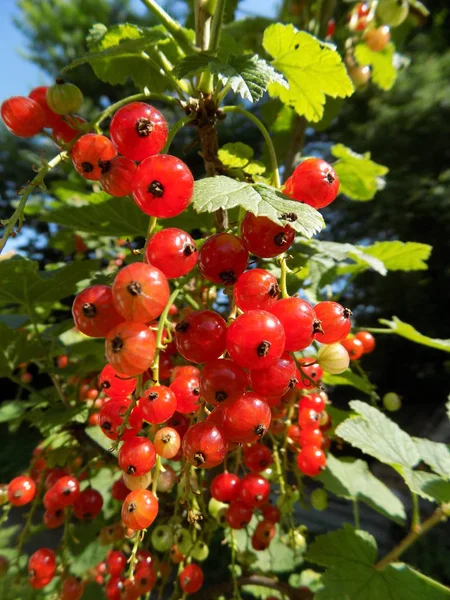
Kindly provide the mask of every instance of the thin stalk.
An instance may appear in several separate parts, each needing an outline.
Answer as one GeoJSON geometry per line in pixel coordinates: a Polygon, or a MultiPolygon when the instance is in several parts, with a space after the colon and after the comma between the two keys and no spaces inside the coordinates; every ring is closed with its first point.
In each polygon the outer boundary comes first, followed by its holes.
{"type": "Polygon", "coordinates": [[[412,496],[412,515],[411,530],[414,531],[420,530],[421,525],[420,512],[419,501],[418,496],[415,492],[411,492],[412,496]]]}
{"type": "Polygon", "coordinates": [[[371,333],[384,334],[392,334],[396,333],[393,329],[376,328],[358,327],[354,328],[358,331],[367,331],[371,333]]]}
{"type": "Polygon", "coordinates": [[[174,290],[171,295],[159,319],[158,328],[156,336],[156,351],[154,359],[151,367],[152,373],[152,378],[156,385],[159,385],[159,356],[161,349],[163,349],[162,343],[162,339],[163,333],[170,307],[174,302],[179,293],[182,291],[181,287],[174,290]]]}
{"type": "Polygon", "coordinates": [[[225,7],[227,0],[217,0],[216,8],[215,9],[211,26],[211,34],[209,46],[209,51],[215,53],[219,46],[222,26],[223,22],[224,14],[225,7]]]}
{"type": "Polygon", "coordinates": [[[286,262],[286,258],[281,258],[279,262],[280,262],[281,272],[280,282],[280,286],[282,297],[283,298],[289,298],[289,295],[287,289],[287,274],[288,270],[286,262]]]}
{"type": "Polygon", "coordinates": [[[159,101],[164,102],[173,106],[178,106],[179,102],[177,99],[165,94],[145,92],[136,94],[123,99],[111,105],[89,123],[89,128],[93,128],[100,125],[103,121],[111,116],[120,108],[132,102],[146,100],[159,101]]]}
{"type": "Polygon", "coordinates": [[[173,140],[176,134],[186,125],[193,120],[194,116],[192,114],[187,116],[183,117],[176,122],[170,129],[167,141],[161,153],[163,154],[167,154],[169,150],[173,140]]]}
{"type": "Polygon", "coordinates": [[[359,507],[357,499],[353,499],[353,509],[354,521],[355,529],[360,529],[359,507]]]}
{"type": "Polygon", "coordinates": [[[41,499],[41,493],[44,482],[42,478],[40,483],[35,496],[32,503],[24,526],[19,537],[17,545],[17,560],[19,560],[31,526],[34,515],[40,503],[41,499]]]}
{"type": "Polygon", "coordinates": [[[141,373],[137,378],[136,390],[133,394],[132,399],[128,407],[123,416],[122,422],[118,430],[118,434],[117,438],[113,444],[111,449],[116,450],[127,427],[130,415],[132,411],[135,407],[139,399],[143,392],[143,376],[141,373]]]}
{"type": "Polygon", "coordinates": [[[275,471],[277,475],[279,482],[281,495],[285,497],[286,491],[286,487],[279,454],[278,446],[274,438],[272,436],[273,448],[273,452],[275,467],[275,471]]]}
{"type": "Polygon", "coordinates": [[[145,252],[147,248],[148,244],[154,233],[157,223],[157,217],[150,217],[150,218],[146,235],[146,237],[143,255],[144,253],[144,258],[145,256],[145,252]]]}
{"type": "Polygon", "coordinates": [[[239,106],[227,106],[222,108],[222,112],[229,113],[229,112],[243,115],[255,124],[261,133],[267,145],[271,166],[273,173],[272,181],[274,186],[279,189],[280,185],[280,178],[278,170],[278,163],[274,146],[268,131],[262,122],[255,115],[239,106]]]}
{"type": "Polygon", "coordinates": [[[391,563],[394,562],[411,546],[422,536],[442,521],[447,519],[450,513],[450,505],[446,504],[436,509],[434,513],[418,527],[417,531],[410,531],[406,537],[384,557],[375,565],[375,569],[382,570],[391,563]]]}
{"type": "Polygon", "coordinates": [[[38,188],[43,186],[45,176],[62,161],[67,157],[67,152],[61,152],[50,161],[42,166],[39,170],[37,174],[29,184],[22,189],[18,195],[20,196],[20,201],[12,215],[9,219],[1,221],[1,224],[5,226],[4,232],[0,241],[0,253],[2,252],[10,236],[15,236],[14,230],[17,222],[19,231],[22,226],[24,219],[24,211],[26,203],[30,195],[38,188]]]}
{"type": "Polygon", "coordinates": [[[155,0],[141,0],[145,6],[149,9],[158,20],[164,26],[181,48],[186,54],[193,54],[194,49],[190,40],[181,26],[165,11],[159,5],[155,0]]]}
{"type": "Polygon", "coordinates": [[[220,105],[228,93],[231,89],[231,83],[227,83],[219,93],[218,89],[215,95],[215,102],[217,106],[221,106],[220,105]]]}
{"type": "Polygon", "coordinates": [[[156,460],[154,474],[153,473],[152,490],[153,494],[157,497],[157,487],[159,475],[161,471],[161,465],[162,467],[161,458],[157,453],[156,460]]]}

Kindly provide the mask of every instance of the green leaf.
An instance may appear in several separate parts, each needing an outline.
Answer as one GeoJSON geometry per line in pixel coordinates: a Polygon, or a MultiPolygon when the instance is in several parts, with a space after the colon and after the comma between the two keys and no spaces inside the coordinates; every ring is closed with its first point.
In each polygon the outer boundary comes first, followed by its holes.
{"type": "Polygon", "coordinates": [[[31,404],[23,400],[12,400],[10,401],[3,401],[0,407],[0,423],[7,423],[17,419],[23,416],[31,404]]]}
{"type": "MultiPolygon", "coordinates": [[[[20,364],[29,362],[33,359],[37,359],[42,357],[43,351],[42,346],[35,341],[30,341],[27,332],[18,331],[10,328],[0,322],[0,337],[1,341],[0,348],[0,377],[8,377],[20,364]]],[[[3,282],[0,293],[7,284],[3,282]]]]}
{"type": "Polygon", "coordinates": [[[235,143],[228,143],[218,150],[218,157],[225,167],[234,168],[242,168],[246,166],[252,158],[254,154],[253,148],[241,142],[237,142],[235,143]]]}
{"type": "Polygon", "coordinates": [[[102,32],[97,28],[94,33],[89,39],[89,48],[90,52],[72,62],[65,70],[71,69],[79,65],[89,62],[98,78],[113,85],[125,84],[130,77],[138,88],[143,88],[151,82],[152,91],[165,91],[168,82],[165,77],[161,75],[160,68],[149,56],[153,46],[168,39],[168,35],[162,27],[142,28],[126,23],[119,25],[115,25],[102,32]]]}
{"type": "Polygon", "coordinates": [[[419,573],[403,563],[390,564],[381,571],[374,568],[377,552],[375,539],[369,533],[347,527],[318,537],[310,546],[306,559],[328,568],[322,578],[322,588],[318,590],[314,596],[315,600],[378,600],[384,598],[395,598],[395,600],[444,600],[450,598],[450,589],[419,573]]]}
{"type": "Polygon", "coordinates": [[[418,438],[413,438],[419,453],[422,461],[428,465],[434,472],[446,478],[450,478],[450,446],[442,443],[434,442],[430,440],[418,438]]]}
{"type": "Polygon", "coordinates": [[[27,308],[43,303],[53,303],[76,292],[78,284],[81,280],[90,278],[99,268],[99,260],[76,261],[59,268],[49,271],[38,271],[39,262],[17,257],[11,259],[0,261],[0,279],[2,283],[0,290],[0,303],[9,303],[19,304],[27,308]]]}
{"type": "Polygon", "coordinates": [[[280,218],[284,215],[293,215],[297,218],[293,221],[289,220],[290,226],[304,236],[309,238],[322,229],[324,225],[323,219],[319,213],[307,205],[293,201],[276,189],[263,183],[250,184],[245,182],[240,182],[225,176],[219,176],[206,178],[196,182],[192,202],[194,208],[198,213],[207,212],[213,212],[219,208],[229,209],[240,206],[258,216],[265,216],[279,225],[285,225],[288,220],[280,218]]]}
{"type": "Polygon", "coordinates": [[[391,42],[381,51],[373,51],[364,43],[360,43],[355,47],[354,55],[359,65],[364,66],[369,65],[372,69],[371,79],[377,86],[386,91],[392,88],[397,77],[397,71],[394,66],[394,57],[395,47],[391,42]]]}
{"type": "Polygon", "coordinates": [[[438,504],[449,503],[450,501],[450,481],[444,479],[438,475],[421,471],[415,471],[404,466],[400,471],[405,480],[405,482],[412,491],[422,497],[432,502],[437,502],[438,504]]]}
{"type": "Polygon", "coordinates": [[[355,400],[350,402],[350,407],[358,414],[340,424],[336,430],[336,435],[365,453],[376,458],[382,462],[397,468],[401,466],[413,467],[420,461],[420,456],[412,438],[397,425],[377,409],[363,402],[355,400]]]}
{"type": "Polygon", "coordinates": [[[351,96],[354,89],[341,58],[339,54],[327,44],[321,42],[310,34],[298,30],[292,25],[273,24],[266,29],[263,42],[264,48],[274,59],[272,65],[285,76],[289,85],[288,90],[277,82],[269,84],[269,95],[280,98],[283,103],[293,107],[299,115],[304,116],[308,121],[317,122],[323,117],[326,95],[334,98],[351,96]]]}
{"type": "Polygon", "coordinates": [[[344,385],[351,386],[368,395],[371,396],[376,388],[369,381],[358,375],[354,373],[349,369],[343,373],[339,375],[331,375],[327,373],[324,373],[323,382],[328,385],[344,385]]]}
{"type": "MultiPolygon", "coordinates": [[[[336,262],[342,262],[349,259],[363,265],[365,269],[371,268],[382,275],[386,275],[387,271],[386,267],[380,259],[365,252],[366,248],[357,246],[347,243],[341,243],[318,240],[314,240],[310,244],[319,254],[331,258],[336,262]]],[[[346,272],[351,270],[355,266],[351,265],[346,265],[340,268],[340,272],[346,272]]]]}
{"type": "Polygon", "coordinates": [[[202,53],[184,58],[175,66],[174,75],[179,78],[185,78],[207,70],[216,75],[224,86],[229,85],[233,91],[252,103],[258,101],[263,95],[270,83],[275,82],[283,88],[287,85],[282,76],[269,64],[256,54],[230,55],[225,63],[207,53],[202,53]]]}
{"type": "Polygon", "coordinates": [[[331,149],[332,155],[339,159],[333,165],[339,179],[340,185],[339,191],[348,197],[353,200],[365,201],[373,199],[377,191],[384,186],[384,177],[388,172],[388,168],[375,162],[370,159],[370,152],[363,155],[358,154],[341,144],[336,144],[331,149]]]}
{"type": "Polygon", "coordinates": [[[367,257],[369,256],[381,263],[386,271],[406,271],[425,270],[429,267],[426,262],[431,254],[432,248],[430,245],[414,242],[385,241],[383,242],[377,242],[370,246],[358,246],[358,249],[362,252],[364,256],[359,257],[355,254],[354,259],[357,265],[348,265],[339,270],[343,273],[359,273],[365,271],[368,267],[367,257]]]}
{"type": "Polygon", "coordinates": [[[387,326],[395,333],[413,342],[423,345],[441,350],[446,352],[450,352],[450,339],[438,339],[427,337],[416,330],[412,325],[402,322],[401,320],[394,316],[391,321],[384,319],[379,319],[380,323],[387,326]]]}
{"type": "Polygon", "coordinates": [[[145,236],[148,223],[148,218],[129,197],[116,198],[107,197],[101,202],[78,207],[66,206],[48,212],[42,216],[42,220],[53,223],[78,231],[93,233],[99,236],[145,236]]]}
{"type": "Polygon", "coordinates": [[[378,512],[400,524],[404,524],[406,520],[406,514],[403,504],[391,490],[371,473],[366,461],[348,458],[338,459],[328,453],[326,470],[317,479],[323,483],[325,488],[336,495],[354,501],[362,501],[378,512]]]}
{"type": "Polygon", "coordinates": [[[321,586],[321,582],[322,574],[315,571],[311,569],[304,569],[300,574],[295,573],[291,574],[288,581],[291,586],[295,588],[300,587],[306,587],[312,591],[315,592],[319,590],[321,586]]]}

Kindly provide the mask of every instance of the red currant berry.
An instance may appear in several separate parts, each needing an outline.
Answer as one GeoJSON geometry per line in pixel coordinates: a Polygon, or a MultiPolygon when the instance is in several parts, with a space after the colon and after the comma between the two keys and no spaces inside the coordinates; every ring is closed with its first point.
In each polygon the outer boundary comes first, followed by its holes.
{"type": "Polygon", "coordinates": [[[134,376],[142,373],[151,367],[156,351],[156,342],[154,333],[148,327],[141,323],[131,322],[124,322],[110,331],[106,339],[105,347],[106,357],[113,368],[122,376],[134,376]]]}
{"type": "Polygon", "coordinates": [[[297,377],[298,381],[295,388],[302,389],[313,389],[315,386],[313,382],[316,382],[318,387],[323,376],[323,370],[313,357],[305,357],[298,360],[300,369],[297,372],[297,377]]]}
{"type": "Polygon", "coordinates": [[[318,428],[314,428],[316,429],[311,429],[301,430],[299,436],[299,445],[303,448],[309,446],[314,446],[320,449],[323,443],[323,432],[318,428]]]}
{"type": "Polygon", "coordinates": [[[227,337],[227,349],[232,359],[242,367],[256,370],[265,369],[275,364],[281,356],[284,350],[286,336],[282,325],[279,320],[270,313],[262,310],[251,310],[239,316],[229,327],[227,337]]]}
{"type": "Polygon", "coordinates": [[[270,542],[274,537],[276,532],[275,527],[273,522],[264,519],[264,520],[259,522],[255,529],[253,536],[254,539],[261,544],[268,546],[270,542]]]}
{"type": "Polygon", "coordinates": [[[98,383],[99,387],[104,391],[106,395],[114,399],[119,398],[125,398],[135,391],[136,383],[136,379],[128,377],[125,378],[117,373],[109,363],[102,370],[99,376],[98,383]]]}
{"type": "Polygon", "coordinates": [[[364,35],[364,39],[367,45],[372,51],[377,52],[381,52],[388,44],[391,38],[390,29],[386,24],[375,29],[368,29],[364,35]]]}
{"type": "Polygon", "coordinates": [[[45,587],[52,581],[53,577],[41,578],[34,576],[30,575],[32,576],[29,576],[29,582],[30,586],[34,589],[41,589],[45,587]]]}
{"type": "Polygon", "coordinates": [[[171,279],[181,277],[185,275],[194,268],[197,262],[198,256],[197,248],[194,240],[188,233],[180,229],[174,228],[168,228],[155,233],[148,243],[146,250],[146,261],[161,270],[167,278],[171,279]]]}
{"type": "Polygon", "coordinates": [[[34,499],[36,492],[36,483],[30,477],[22,476],[18,476],[9,483],[7,491],[8,501],[14,506],[22,506],[28,504],[34,499]]]}
{"type": "Polygon", "coordinates": [[[70,577],[65,578],[62,585],[61,594],[61,600],[81,600],[84,592],[84,584],[81,579],[73,576],[68,576],[70,577]]]}
{"type": "Polygon", "coordinates": [[[301,397],[299,404],[299,409],[312,409],[319,413],[325,410],[326,406],[325,400],[320,394],[312,393],[313,394],[306,395],[301,397]]]}
{"type": "Polygon", "coordinates": [[[235,442],[240,443],[251,443],[256,441],[264,435],[270,426],[271,418],[271,413],[270,408],[267,403],[252,392],[247,392],[237,399],[223,407],[223,429],[226,437],[235,442]]]}
{"type": "Polygon", "coordinates": [[[157,577],[155,570],[150,565],[138,563],[134,576],[134,588],[138,598],[146,594],[152,590],[156,583],[157,577]]]}
{"type": "Polygon", "coordinates": [[[110,550],[107,555],[106,560],[108,571],[112,578],[116,577],[120,577],[125,569],[127,562],[127,560],[123,552],[115,550],[110,550]]]}
{"type": "Polygon", "coordinates": [[[353,338],[348,338],[340,342],[347,351],[351,360],[358,360],[362,356],[364,352],[364,348],[363,344],[360,339],[355,337],[353,338]]]}
{"type": "Polygon", "coordinates": [[[198,259],[198,264],[200,271],[205,278],[212,282],[224,285],[233,285],[246,268],[248,261],[248,253],[241,241],[237,236],[227,233],[219,233],[210,237],[203,245],[199,252],[198,259]]]}
{"type": "Polygon", "coordinates": [[[123,443],[118,454],[118,462],[120,467],[127,475],[140,476],[149,472],[155,464],[156,454],[153,444],[149,439],[142,437],[135,437],[123,443]]]}
{"type": "Polygon", "coordinates": [[[267,502],[270,494],[270,485],[268,481],[258,473],[251,473],[244,476],[241,480],[241,484],[239,496],[239,500],[251,508],[256,508],[261,506],[267,502]]]}
{"type": "Polygon", "coordinates": [[[145,529],[153,523],[158,513],[158,501],[151,491],[145,489],[132,491],[126,498],[122,507],[122,519],[125,526],[134,530],[140,530],[145,529]]]}
{"type": "Polygon", "coordinates": [[[139,400],[139,407],[141,408],[144,419],[146,422],[154,424],[160,424],[165,422],[172,417],[175,412],[177,405],[177,400],[173,391],[169,388],[165,386],[153,386],[146,390],[139,400]]]}
{"type": "Polygon", "coordinates": [[[318,304],[314,307],[316,318],[320,321],[322,332],[318,329],[315,333],[315,337],[320,343],[327,344],[332,344],[344,340],[350,331],[351,327],[351,311],[337,303],[332,301],[325,301],[318,304]]]}
{"type": "Polygon", "coordinates": [[[40,105],[44,113],[44,128],[51,128],[58,124],[61,119],[60,115],[59,115],[49,108],[46,97],[47,89],[49,89],[45,86],[40,86],[35,88],[29,93],[29,97],[40,105]]]}
{"type": "Polygon", "coordinates": [[[339,180],[336,173],[330,164],[323,160],[316,158],[310,158],[305,160],[296,167],[292,176],[292,195],[295,200],[305,203],[316,209],[323,208],[333,202],[337,195],[339,190],[339,180]]]}
{"type": "Polygon", "coordinates": [[[326,463],[326,455],[321,449],[314,446],[305,446],[297,456],[297,463],[300,470],[303,474],[313,477],[319,475],[322,470],[324,470],[326,463]]]}
{"type": "Polygon", "coordinates": [[[229,526],[233,529],[242,529],[246,527],[250,522],[252,518],[253,514],[252,508],[248,505],[239,500],[234,500],[230,505],[227,510],[226,515],[226,521],[229,526]]]}
{"type": "Polygon", "coordinates": [[[155,155],[146,159],[138,166],[133,183],[133,197],[135,202],[144,213],[154,217],[168,218],[176,216],[185,210],[189,204],[193,193],[194,181],[192,174],[187,165],[176,157],[168,155],[155,155]]]}
{"type": "Polygon", "coordinates": [[[188,315],[184,320],[177,324],[175,331],[175,340],[178,351],[186,360],[197,363],[202,363],[208,360],[218,358],[225,350],[227,334],[227,329],[225,320],[216,311],[207,310],[195,311],[188,315]]]}
{"type": "Polygon", "coordinates": [[[127,487],[124,482],[123,477],[119,477],[121,478],[113,483],[111,491],[112,498],[118,501],[124,501],[130,490],[127,487]]]}
{"type": "Polygon", "coordinates": [[[108,167],[110,162],[117,154],[117,150],[108,138],[102,135],[92,133],[88,133],[80,137],[75,143],[71,151],[72,160],[75,168],[84,178],[89,180],[98,181],[101,175],[108,167]]]}
{"type": "Polygon", "coordinates": [[[205,421],[194,425],[190,427],[183,438],[182,447],[184,455],[191,464],[200,468],[212,468],[222,463],[228,451],[228,444],[222,429],[213,424],[205,421]]]}
{"type": "Polygon", "coordinates": [[[103,499],[101,493],[92,488],[88,488],[81,492],[73,506],[73,510],[76,517],[82,520],[93,519],[101,512],[103,505],[103,499]]]}
{"type": "Polygon", "coordinates": [[[237,307],[244,311],[255,309],[268,310],[274,305],[278,298],[280,291],[276,278],[270,273],[263,269],[253,269],[243,273],[238,279],[234,287],[234,296],[237,307]]]}
{"type": "Polygon", "coordinates": [[[122,600],[123,596],[123,593],[125,589],[125,580],[121,578],[110,578],[105,586],[105,595],[108,600],[122,600]]]}
{"type": "Polygon", "coordinates": [[[199,591],[202,587],[204,578],[202,569],[197,565],[192,563],[186,566],[182,571],[179,577],[181,590],[182,589],[184,593],[193,594],[199,591]]]}
{"type": "Polygon", "coordinates": [[[113,302],[118,312],[127,320],[136,322],[149,323],[161,315],[168,301],[170,293],[168,282],[164,274],[157,268],[143,262],[137,262],[129,265],[121,270],[116,277],[112,286],[113,302]]]}
{"type": "Polygon", "coordinates": [[[65,507],[73,505],[80,493],[79,481],[73,476],[69,475],[60,478],[50,489],[55,498],[56,504],[60,507],[65,507]]]}
{"type": "Polygon", "coordinates": [[[158,154],[167,142],[168,132],[167,124],[163,116],[158,110],[151,106],[142,102],[133,102],[123,107],[116,112],[113,117],[110,126],[110,135],[120,154],[130,159],[137,161],[141,161],[150,156],[158,154]]]}
{"type": "Polygon", "coordinates": [[[177,378],[189,379],[193,379],[198,380],[200,376],[200,370],[198,367],[191,365],[181,365],[173,368],[171,375],[171,381],[173,381],[177,378]]]}
{"type": "Polygon", "coordinates": [[[55,529],[59,527],[64,523],[65,517],[64,510],[61,508],[50,508],[45,511],[43,518],[43,522],[45,526],[49,529],[55,529]]]}
{"type": "Polygon", "coordinates": [[[374,336],[370,333],[366,331],[361,331],[355,334],[355,338],[361,342],[363,346],[363,353],[365,354],[373,352],[376,344],[374,336]]]}
{"type": "Polygon", "coordinates": [[[56,569],[56,557],[54,551],[48,548],[40,548],[30,556],[28,563],[28,571],[30,577],[36,577],[43,579],[51,578],[54,576],[56,569]]]}
{"type": "MultiPolygon", "coordinates": [[[[104,433],[109,439],[116,440],[118,437],[120,428],[123,422],[123,418],[129,407],[131,402],[129,399],[114,399],[105,403],[99,414],[99,425],[104,433]]],[[[129,417],[127,426],[124,431],[121,440],[126,441],[136,436],[142,428],[143,418],[141,409],[138,406],[132,409],[129,417]]]]}
{"type": "Polygon", "coordinates": [[[136,164],[131,160],[123,156],[119,156],[114,158],[105,165],[100,176],[99,181],[104,191],[113,196],[118,197],[123,197],[132,194],[132,184],[136,169],[136,164]]]}
{"type": "Polygon", "coordinates": [[[74,301],[72,309],[72,313],[75,324],[82,333],[91,337],[106,337],[109,331],[124,321],[124,319],[116,310],[113,304],[112,290],[111,287],[104,285],[95,285],[87,288],[77,295],[74,301]]]}
{"type": "Polygon", "coordinates": [[[0,111],[3,122],[11,133],[19,137],[29,138],[39,133],[45,125],[45,115],[44,111],[38,102],[30,98],[19,96],[15,96],[6,100],[2,103],[0,111]]]}
{"type": "Polygon", "coordinates": [[[232,360],[219,358],[207,362],[204,367],[200,375],[200,392],[205,401],[210,404],[218,405],[225,401],[230,402],[241,396],[248,388],[248,376],[244,369],[232,360]]]}
{"type": "Polygon", "coordinates": [[[298,446],[299,444],[300,428],[298,425],[292,424],[287,429],[287,437],[291,440],[292,440],[293,444],[298,446]]]}
{"type": "Polygon", "coordinates": [[[286,334],[286,343],[285,347],[286,351],[297,351],[302,350],[309,346],[312,342],[315,329],[317,327],[315,311],[306,301],[300,298],[284,298],[279,300],[271,307],[270,312],[275,315],[282,325],[286,334]]]}
{"type": "Polygon", "coordinates": [[[272,453],[270,449],[266,446],[262,444],[252,444],[254,445],[244,448],[244,464],[250,471],[258,473],[265,470],[272,462],[272,453]]]}
{"type": "Polygon", "coordinates": [[[167,422],[166,425],[176,430],[181,438],[183,438],[185,434],[189,427],[189,421],[187,417],[177,411],[167,422]]]}
{"type": "Polygon", "coordinates": [[[287,250],[293,244],[295,237],[295,232],[289,225],[283,226],[278,225],[265,216],[258,217],[251,213],[247,213],[242,223],[241,230],[242,239],[245,246],[250,253],[262,258],[269,258],[277,256],[287,250]]]}
{"type": "Polygon", "coordinates": [[[316,429],[320,424],[320,414],[313,409],[309,408],[301,408],[299,411],[298,422],[301,429],[303,430],[316,429]]]}
{"type": "Polygon", "coordinates": [[[57,144],[68,143],[72,142],[73,139],[81,133],[80,127],[82,127],[86,122],[86,120],[79,116],[68,115],[64,119],[60,118],[59,122],[54,124],[52,130],[52,136],[57,144]]]}
{"type": "Polygon", "coordinates": [[[267,397],[279,397],[285,394],[288,390],[293,388],[297,384],[296,371],[296,364],[294,360],[286,351],[277,361],[276,363],[266,369],[250,370],[250,381],[253,391],[260,395],[267,397]]]}
{"type": "Polygon", "coordinates": [[[178,377],[170,384],[170,388],[176,397],[177,403],[176,411],[180,413],[187,414],[194,412],[198,409],[200,396],[199,381],[196,379],[186,379],[178,377]]]}
{"type": "Polygon", "coordinates": [[[226,471],[214,477],[211,483],[210,489],[212,497],[221,502],[229,503],[237,499],[240,489],[240,480],[236,475],[226,471]]]}
{"type": "Polygon", "coordinates": [[[278,523],[281,518],[281,513],[279,509],[275,506],[271,504],[266,504],[262,506],[261,505],[260,509],[262,513],[264,520],[268,521],[272,523],[278,523]]]}
{"type": "Polygon", "coordinates": [[[179,452],[181,444],[181,439],[179,433],[173,427],[162,427],[155,435],[154,444],[157,454],[166,459],[173,459],[179,452]]]}

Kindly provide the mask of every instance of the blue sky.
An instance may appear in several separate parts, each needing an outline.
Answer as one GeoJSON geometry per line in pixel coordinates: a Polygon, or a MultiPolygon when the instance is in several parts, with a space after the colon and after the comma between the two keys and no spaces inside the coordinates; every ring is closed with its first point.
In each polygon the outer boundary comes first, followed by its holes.
{"type": "MultiPolygon", "coordinates": [[[[12,95],[28,95],[30,89],[39,85],[51,83],[46,75],[35,66],[29,62],[20,54],[20,50],[25,45],[23,36],[14,25],[13,18],[19,16],[20,12],[17,7],[16,0],[0,0],[2,12],[0,20],[0,54],[2,61],[0,84],[0,100],[12,95]]],[[[240,4],[240,16],[257,14],[271,16],[277,3],[271,0],[242,0],[240,4]]],[[[134,0],[137,6],[142,6],[139,0],[134,0]]]]}

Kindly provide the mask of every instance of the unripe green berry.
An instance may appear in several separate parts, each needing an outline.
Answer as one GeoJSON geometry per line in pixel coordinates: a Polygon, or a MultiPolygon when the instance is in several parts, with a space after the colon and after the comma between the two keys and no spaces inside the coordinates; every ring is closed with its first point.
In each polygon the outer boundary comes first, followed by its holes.
{"type": "Polygon", "coordinates": [[[169,526],[165,525],[158,525],[153,531],[151,536],[151,540],[152,546],[156,551],[161,552],[165,552],[169,550],[173,544],[173,535],[172,530],[169,526]]]}
{"type": "Polygon", "coordinates": [[[187,554],[191,550],[193,543],[192,537],[190,531],[184,528],[176,530],[174,538],[174,542],[178,548],[179,551],[183,554],[187,554]]]}
{"type": "Polygon", "coordinates": [[[384,395],[383,400],[383,404],[386,410],[391,412],[395,412],[400,409],[402,405],[400,396],[394,392],[389,392],[384,395]]]}
{"type": "Polygon", "coordinates": [[[311,505],[315,510],[322,511],[326,509],[328,505],[328,495],[326,491],[322,488],[318,488],[312,491],[310,498],[311,505]]]}
{"type": "Polygon", "coordinates": [[[379,0],[376,12],[377,15],[382,22],[392,27],[397,27],[405,21],[409,12],[409,5],[408,0],[379,0]]]}
{"type": "Polygon", "coordinates": [[[334,374],[335,375],[343,373],[349,366],[350,359],[347,350],[339,343],[333,343],[335,344],[321,346],[317,356],[317,361],[324,371],[330,374],[334,374]]]}
{"type": "Polygon", "coordinates": [[[191,553],[191,557],[195,560],[201,562],[207,559],[209,554],[209,549],[205,542],[201,541],[197,541],[192,549],[191,553]]]}
{"type": "Polygon", "coordinates": [[[76,85],[69,83],[65,83],[61,80],[57,80],[56,83],[48,88],[46,95],[47,104],[51,110],[60,115],[64,115],[77,112],[83,103],[83,95],[80,89],[76,85]]]}

